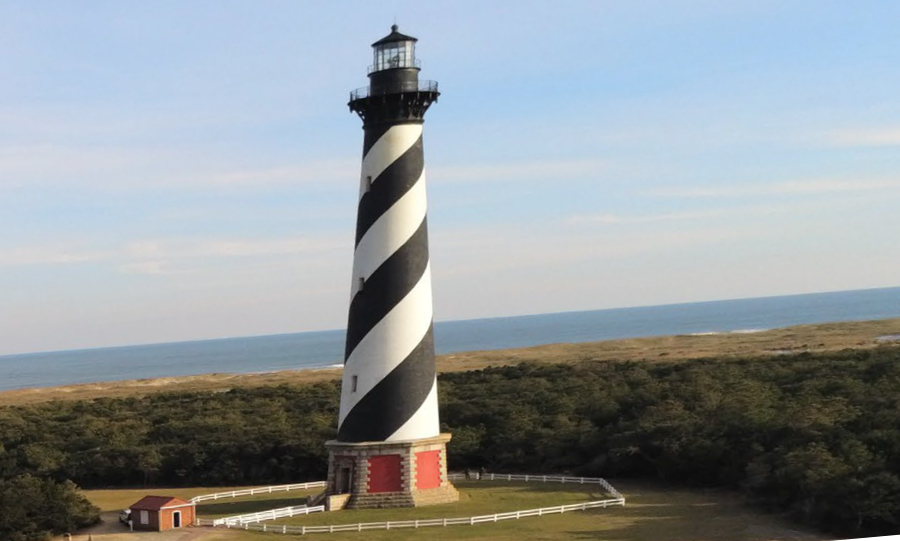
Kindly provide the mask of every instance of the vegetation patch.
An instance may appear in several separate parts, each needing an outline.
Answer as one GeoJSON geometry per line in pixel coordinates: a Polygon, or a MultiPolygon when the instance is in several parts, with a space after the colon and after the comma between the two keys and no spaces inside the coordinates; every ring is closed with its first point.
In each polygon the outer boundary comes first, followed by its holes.
{"type": "MultiPolygon", "coordinates": [[[[570,364],[530,363],[440,375],[442,429],[454,433],[448,457],[453,468],[485,468],[498,472],[560,473],[610,478],[649,478],[674,486],[736,488],[764,508],[791,513],[798,520],[830,529],[844,537],[900,533],[900,347],[893,344],[867,349],[731,359],[718,357],[688,361],[618,362],[584,360],[570,364]]],[[[268,485],[322,479],[326,469],[324,441],[334,438],[340,387],[336,381],[300,386],[263,387],[215,393],[164,393],[143,397],[52,402],[0,408],[0,478],[7,487],[25,475],[64,487],[69,479],[83,487],[268,485]]],[[[56,514],[63,515],[80,504],[49,487],[45,493],[69,502],[56,514]]],[[[185,497],[173,489],[169,495],[185,497]]]]}

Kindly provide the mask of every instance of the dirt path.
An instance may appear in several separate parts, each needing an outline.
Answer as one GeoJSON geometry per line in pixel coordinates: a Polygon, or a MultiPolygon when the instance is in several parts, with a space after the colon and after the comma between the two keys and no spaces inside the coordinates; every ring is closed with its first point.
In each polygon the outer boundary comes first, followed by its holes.
{"type": "MultiPolygon", "coordinates": [[[[127,526],[119,522],[117,512],[102,512],[101,517],[102,523],[92,527],[79,531],[72,535],[72,541],[214,541],[232,539],[234,533],[227,530],[215,530],[211,528],[199,528],[192,527],[162,532],[155,532],[129,531],[127,526]]],[[[64,537],[57,537],[52,541],[64,541],[64,537]]]]}

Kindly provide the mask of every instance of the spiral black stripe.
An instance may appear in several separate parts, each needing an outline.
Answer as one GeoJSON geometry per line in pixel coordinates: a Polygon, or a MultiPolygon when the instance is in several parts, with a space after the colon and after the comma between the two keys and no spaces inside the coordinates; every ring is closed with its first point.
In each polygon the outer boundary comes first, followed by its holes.
{"type": "Polygon", "coordinates": [[[374,145],[393,125],[381,125],[377,127],[367,128],[365,132],[363,150],[363,157],[365,157],[374,145]]]}
{"type": "Polygon", "coordinates": [[[421,135],[412,146],[382,172],[376,179],[372,179],[371,189],[363,195],[359,202],[355,243],[358,245],[361,239],[378,218],[382,215],[418,182],[424,169],[423,148],[421,135]]]}
{"type": "Polygon", "coordinates": [[[434,385],[435,373],[433,335],[433,324],[416,348],[392,371],[385,377],[360,400],[344,419],[339,428],[337,440],[346,442],[383,441],[387,439],[412,417],[422,405],[434,385]]]}
{"type": "Polygon", "coordinates": [[[351,301],[345,350],[345,361],[363,338],[418,284],[428,265],[429,259],[427,240],[427,219],[423,219],[422,223],[411,237],[365,280],[362,290],[357,293],[351,301]]]}
{"type": "MultiPolygon", "coordinates": [[[[422,116],[436,95],[393,90],[389,93],[351,100],[350,105],[364,120],[363,174],[355,235],[354,272],[345,348],[345,361],[338,432],[339,441],[356,442],[429,438],[437,436],[440,430],[435,382],[431,284],[427,231],[422,130],[422,116]]],[[[400,89],[406,86],[389,85],[383,88],[400,89]]]]}

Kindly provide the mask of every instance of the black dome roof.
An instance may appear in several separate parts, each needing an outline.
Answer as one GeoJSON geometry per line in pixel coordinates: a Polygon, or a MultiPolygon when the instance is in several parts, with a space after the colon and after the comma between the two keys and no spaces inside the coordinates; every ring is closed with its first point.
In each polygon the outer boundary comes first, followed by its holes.
{"type": "Polygon", "coordinates": [[[391,33],[385,37],[373,43],[372,47],[389,43],[404,41],[409,41],[418,42],[417,38],[399,33],[398,30],[398,25],[394,24],[391,28],[391,33]]]}

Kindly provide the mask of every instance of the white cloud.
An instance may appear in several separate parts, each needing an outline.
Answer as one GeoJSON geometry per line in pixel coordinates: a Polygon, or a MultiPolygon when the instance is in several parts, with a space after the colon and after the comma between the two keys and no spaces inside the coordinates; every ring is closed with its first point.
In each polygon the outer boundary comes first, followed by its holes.
{"type": "Polygon", "coordinates": [[[119,266],[118,270],[125,274],[154,275],[160,276],[167,275],[180,274],[181,272],[173,270],[167,267],[166,263],[161,261],[146,261],[144,262],[139,262],[129,263],[119,266]]]}
{"type": "Polygon", "coordinates": [[[892,190],[900,188],[900,179],[857,180],[847,179],[811,179],[773,183],[723,185],[708,187],[664,187],[643,191],[642,195],[661,197],[702,198],[731,198],[788,195],[807,195],[892,190]]]}
{"type": "Polygon", "coordinates": [[[632,216],[613,214],[577,215],[567,218],[567,223],[574,225],[598,223],[601,224],[638,224],[671,221],[682,221],[702,219],[727,215],[731,209],[723,209],[725,208],[691,212],[665,213],[646,215],[636,215],[632,216]]]}
{"type": "Polygon", "coordinates": [[[869,147],[900,146],[900,126],[883,127],[856,129],[850,129],[827,132],[824,137],[826,143],[833,145],[847,147],[869,147]]]}
{"type": "Polygon", "coordinates": [[[428,177],[439,182],[507,181],[514,182],[525,180],[556,180],[594,175],[604,171],[608,168],[608,164],[605,160],[585,159],[584,160],[515,162],[477,165],[447,166],[429,167],[427,171],[428,177]]]}
{"type": "Polygon", "coordinates": [[[359,174],[359,163],[351,160],[320,160],[301,165],[294,165],[265,168],[249,169],[195,175],[182,177],[178,182],[194,185],[215,186],[249,186],[324,183],[346,181],[353,181],[359,174]]]}
{"type": "Polygon", "coordinates": [[[71,178],[87,173],[101,173],[129,168],[146,166],[167,156],[147,150],[112,149],[77,147],[63,145],[41,144],[0,147],[0,177],[2,184],[22,184],[21,179],[36,179],[57,180],[61,177],[71,178]]]}
{"type": "Polygon", "coordinates": [[[321,235],[313,237],[298,236],[279,238],[252,239],[248,238],[220,239],[183,238],[167,239],[148,239],[129,242],[115,249],[105,249],[88,248],[83,244],[56,245],[52,244],[14,247],[0,250],[0,267],[31,265],[59,265],[106,261],[120,262],[117,268],[122,272],[136,274],[181,274],[182,270],[174,271],[170,264],[180,260],[211,258],[252,258],[296,255],[315,256],[342,250],[353,251],[347,238],[330,237],[321,235]]]}
{"type": "Polygon", "coordinates": [[[0,251],[0,267],[6,267],[28,265],[56,265],[91,262],[104,259],[109,255],[104,252],[85,250],[81,248],[69,246],[25,246],[6,249],[0,251]]]}
{"type": "Polygon", "coordinates": [[[354,178],[358,175],[358,163],[352,160],[319,158],[300,165],[292,164],[252,167],[227,167],[229,157],[177,149],[140,149],[43,144],[0,147],[0,187],[13,188],[36,184],[60,185],[102,189],[117,188],[246,187],[299,184],[324,184],[354,178]]]}
{"type": "Polygon", "coordinates": [[[323,236],[309,237],[296,236],[284,238],[259,239],[149,239],[131,242],[124,248],[124,255],[133,258],[170,259],[225,257],[255,257],[320,253],[349,247],[347,243],[323,236]]]}

